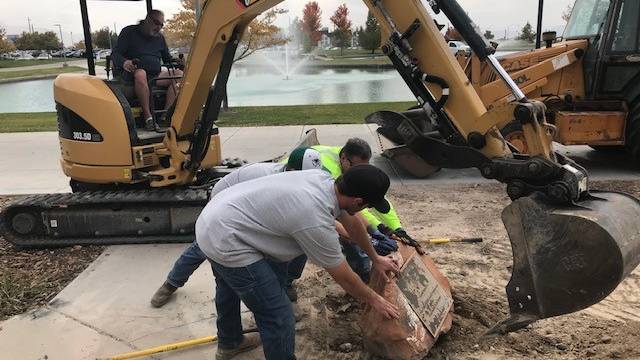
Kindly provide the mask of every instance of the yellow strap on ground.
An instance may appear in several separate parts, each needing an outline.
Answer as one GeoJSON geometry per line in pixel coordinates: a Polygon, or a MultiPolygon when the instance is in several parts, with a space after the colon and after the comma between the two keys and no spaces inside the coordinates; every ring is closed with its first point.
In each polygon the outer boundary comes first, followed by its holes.
{"type": "Polygon", "coordinates": [[[211,342],[217,341],[217,336],[215,335],[190,340],[173,343],[160,346],[143,350],[137,351],[121,354],[106,358],[97,360],[118,360],[131,359],[163,352],[171,351],[184,348],[203,344],[211,342]]]}

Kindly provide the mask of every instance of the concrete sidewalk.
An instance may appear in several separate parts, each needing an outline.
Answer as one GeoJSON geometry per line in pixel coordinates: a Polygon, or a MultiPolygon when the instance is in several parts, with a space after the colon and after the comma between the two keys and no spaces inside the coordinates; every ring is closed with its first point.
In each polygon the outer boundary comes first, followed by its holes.
{"type": "MultiPolygon", "coordinates": [[[[130,245],[108,247],[104,253],[45,307],[34,312],[14,317],[0,324],[0,348],[8,359],[94,359],[168,343],[216,334],[213,300],[213,278],[208,266],[202,266],[192,277],[186,286],[178,291],[176,299],[160,309],[154,309],[149,304],[150,297],[161,284],[173,264],[186,245],[130,245]]],[[[60,171],[58,163],[59,152],[56,133],[0,134],[0,147],[5,155],[0,160],[0,166],[8,171],[8,176],[0,177],[0,194],[63,192],[69,191],[68,180],[60,171]]],[[[250,162],[261,161],[289,151],[307,128],[302,126],[251,128],[221,128],[224,156],[245,158],[250,162]]],[[[350,137],[359,136],[374,145],[377,140],[368,125],[316,126],[322,144],[341,145],[350,137]]],[[[153,358],[190,359],[211,359],[216,346],[210,344],[187,350],[158,355],[153,358]]],[[[261,347],[238,359],[259,359],[263,357],[261,347]]],[[[376,156],[375,162],[382,166],[388,166],[385,159],[376,156]]]]}
{"type": "MultiPolygon", "coordinates": [[[[411,183],[424,181],[412,178],[385,159],[379,156],[380,150],[378,137],[375,131],[376,125],[355,124],[351,125],[248,127],[220,127],[222,142],[222,156],[243,158],[250,162],[263,161],[288,152],[308,129],[314,128],[318,130],[319,141],[324,145],[343,145],[350,137],[361,137],[370,143],[374,154],[373,163],[386,171],[394,182],[411,183]]],[[[59,164],[60,152],[57,132],[35,132],[33,133],[10,133],[0,134],[0,149],[3,155],[0,159],[0,168],[7,169],[7,176],[0,177],[0,195],[64,192],[70,192],[69,180],[62,172],[59,164]]],[[[449,182],[453,179],[459,182],[481,182],[486,181],[478,176],[478,171],[474,169],[461,169],[457,170],[442,170],[428,180],[435,183],[449,182]]]]}
{"type": "MultiPolygon", "coordinates": [[[[15,317],[0,323],[0,358],[15,359],[93,359],[183,340],[215,334],[215,311],[213,305],[213,278],[209,269],[202,265],[186,286],[178,291],[176,299],[161,309],[152,309],[149,304],[150,297],[162,283],[173,263],[186,245],[130,245],[108,247],[102,255],[45,307],[34,312],[15,317]]],[[[0,167],[5,169],[5,176],[0,177],[0,194],[13,194],[63,192],[69,191],[68,180],[62,173],[58,165],[59,151],[57,133],[35,133],[0,134],[0,167]]],[[[287,126],[283,127],[220,128],[223,145],[223,157],[240,157],[252,162],[265,160],[289,151],[308,127],[302,126],[287,126]]],[[[373,126],[363,125],[317,125],[320,143],[330,145],[341,145],[350,137],[359,136],[371,143],[374,154],[373,164],[383,168],[390,176],[395,187],[418,183],[440,184],[489,182],[480,177],[475,169],[443,170],[426,179],[412,179],[379,155],[378,139],[373,126]]],[[[563,152],[578,156],[597,178],[638,179],[638,173],[625,157],[605,156],[582,147],[562,148],[563,152]]],[[[156,355],[155,359],[212,359],[214,346],[205,345],[188,350],[156,355]]],[[[262,352],[260,348],[239,359],[262,359],[262,352]]]]}

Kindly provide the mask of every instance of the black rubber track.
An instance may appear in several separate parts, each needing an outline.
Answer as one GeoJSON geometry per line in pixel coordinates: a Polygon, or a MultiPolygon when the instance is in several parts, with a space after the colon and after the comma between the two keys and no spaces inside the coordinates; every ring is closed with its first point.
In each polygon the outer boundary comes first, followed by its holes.
{"type": "Polygon", "coordinates": [[[77,245],[141,244],[148,243],[180,243],[191,242],[196,238],[192,228],[183,234],[149,235],[135,236],[129,235],[102,237],[96,236],[92,237],[72,238],[55,237],[47,234],[46,228],[42,221],[37,225],[38,229],[34,234],[25,236],[15,231],[12,226],[12,220],[15,215],[26,212],[34,215],[36,219],[43,219],[42,214],[48,210],[55,209],[76,209],[81,208],[89,214],[92,209],[98,210],[115,206],[144,207],[174,208],[179,211],[179,207],[204,207],[208,199],[208,189],[173,188],[175,189],[154,189],[115,191],[102,191],[56,194],[33,195],[20,199],[6,207],[0,214],[0,234],[8,241],[19,247],[59,247],[77,245]]]}

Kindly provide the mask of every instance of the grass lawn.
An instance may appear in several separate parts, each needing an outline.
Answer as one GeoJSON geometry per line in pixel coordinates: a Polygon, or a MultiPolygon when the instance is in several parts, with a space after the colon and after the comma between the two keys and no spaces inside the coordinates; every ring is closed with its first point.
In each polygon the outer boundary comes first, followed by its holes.
{"type": "Polygon", "coordinates": [[[69,67],[55,68],[42,69],[28,70],[22,70],[12,71],[0,72],[0,79],[9,79],[13,78],[34,76],[49,75],[54,75],[63,73],[74,72],[87,71],[84,68],[76,66],[67,66],[69,67]]]}
{"type": "Polygon", "coordinates": [[[6,60],[4,59],[0,60],[0,68],[9,68],[29,66],[36,65],[40,65],[56,63],[62,62],[65,60],[62,58],[54,58],[52,59],[46,59],[39,60],[35,59],[23,60],[6,60]]]}
{"type": "MultiPolygon", "coordinates": [[[[363,124],[364,117],[373,112],[380,110],[390,110],[401,111],[413,106],[416,102],[388,102],[384,103],[337,104],[321,105],[279,106],[255,107],[232,107],[229,112],[222,112],[217,123],[219,127],[232,126],[263,126],[296,125],[350,124],[363,124]]],[[[8,113],[0,114],[0,133],[17,132],[57,131],[55,112],[40,112],[38,113],[8,113]]]]}

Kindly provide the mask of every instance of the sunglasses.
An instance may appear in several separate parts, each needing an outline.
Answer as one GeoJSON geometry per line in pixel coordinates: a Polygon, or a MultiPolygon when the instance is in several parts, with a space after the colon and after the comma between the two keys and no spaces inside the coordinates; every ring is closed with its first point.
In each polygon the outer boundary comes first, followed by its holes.
{"type": "Polygon", "coordinates": [[[164,22],[160,21],[156,19],[153,18],[151,19],[153,23],[157,26],[162,27],[164,26],[164,22]]]}

